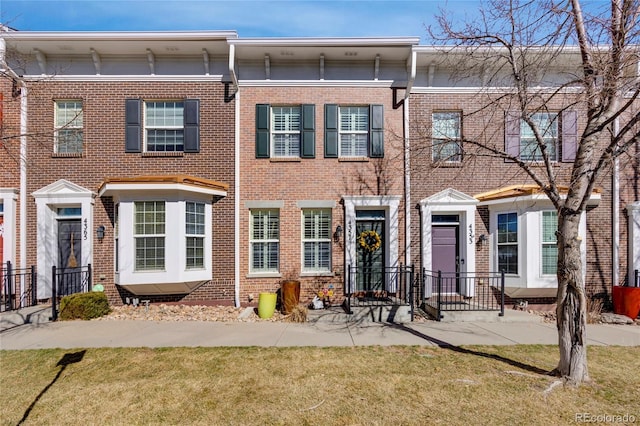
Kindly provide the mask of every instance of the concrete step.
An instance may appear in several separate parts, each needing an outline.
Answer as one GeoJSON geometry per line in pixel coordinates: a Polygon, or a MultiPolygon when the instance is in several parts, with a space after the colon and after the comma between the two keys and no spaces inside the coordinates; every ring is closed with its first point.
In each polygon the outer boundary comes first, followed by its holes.
{"type": "MultiPolygon", "coordinates": [[[[496,322],[519,323],[536,323],[543,322],[543,317],[523,311],[505,308],[504,316],[500,316],[498,311],[442,311],[440,322],[496,322]]],[[[437,314],[437,310],[429,305],[425,305],[425,310],[432,318],[436,318],[437,314]]]]}
{"type": "Polygon", "coordinates": [[[352,314],[348,314],[341,306],[318,310],[308,310],[307,322],[334,323],[364,323],[371,322],[406,323],[411,322],[411,315],[409,306],[378,306],[352,307],[352,314]]]}
{"type": "Polygon", "coordinates": [[[12,311],[7,311],[0,313],[0,331],[1,331],[27,324],[40,324],[50,322],[52,314],[51,305],[39,305],[32,307],[28,307],[12,311]]]}

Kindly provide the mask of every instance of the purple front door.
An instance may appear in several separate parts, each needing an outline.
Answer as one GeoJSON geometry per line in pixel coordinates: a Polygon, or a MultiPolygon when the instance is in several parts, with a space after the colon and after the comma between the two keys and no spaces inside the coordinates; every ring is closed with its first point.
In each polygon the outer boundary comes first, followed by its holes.
{"type": "MultiPolygon", "coordinates": [[[[439,270],[443,276],[442,285],[442,293],[456,293],[458,290],[457,278],[458,254],[458,225],[447,225],[445,226],[432,226],[432,269],[436,274],[439,270]]],[[[434,283],[433,293],[437,293],[436,283],[434,283]]]]}

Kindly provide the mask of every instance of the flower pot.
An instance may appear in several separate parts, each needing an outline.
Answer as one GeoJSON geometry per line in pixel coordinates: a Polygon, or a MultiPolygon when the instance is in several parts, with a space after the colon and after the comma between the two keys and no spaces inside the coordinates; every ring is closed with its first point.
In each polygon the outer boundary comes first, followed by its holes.
{"type": "Polygon", "coordinates": [[[296,305],[297,306],[299,304],[300,296],[300,281],[294,280],[287,280],[282,282],[281,286],[282,304],[282,310],[284,314],[290,314],[296,305]]]}
{"type": "Polygon", "coordinates": [[[640,287],[634,287],[614,286],[612,293],[614,309],[614,313],[628,316],[632,319],[636,319],[640,311],[640,287]]]}
{"type": "Polygon", "coordinates": [[[272,317],[274,313],[276,305],[277,297],[277,293],[259,293],[258,310],[258,314],[260,318],[264,319],[268,319],[272,317]]]}

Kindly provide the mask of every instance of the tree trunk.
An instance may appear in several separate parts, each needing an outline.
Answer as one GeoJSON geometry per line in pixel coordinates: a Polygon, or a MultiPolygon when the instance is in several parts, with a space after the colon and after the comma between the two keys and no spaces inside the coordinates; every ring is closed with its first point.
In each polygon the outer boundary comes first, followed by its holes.
{"type": "Polygon", "coordinates": [[[566,379],[568,383],[576,385],[589,380],[587,363],[586,322],[586,303],[585,284],[583,278],[579,231],[580,213],[570,213],[565,210],[558,215],[558,267],[557,324],[559,339],[560,361],[554,373],[566,379]]]}

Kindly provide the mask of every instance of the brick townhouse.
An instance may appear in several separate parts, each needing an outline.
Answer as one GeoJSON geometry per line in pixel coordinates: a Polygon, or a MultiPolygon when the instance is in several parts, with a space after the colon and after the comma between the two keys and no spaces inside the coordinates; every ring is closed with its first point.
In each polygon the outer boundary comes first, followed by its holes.
{"type": "MultiPolygon", "coordinates": [[[[30,33],[17,31],[3,33],[3,41],[11,49],[14,72],[24,80],[23,104],[28,116],[23,124],[29,137],[22,139],[26,153],[25,190],[17,203],[25,203],[24,222],[5,223],[9,229],[18,229],[7,244],[13,261],[38,267],[38,299],[51,298],[52,267],[63,268],[92,266],[93,284],[102,283],[111,303],[121,303],[127,299],[170,300],[216,300],[232,302],[234,298],[234,151],[235,107],[228,77],[228,38],[235,38],[235,32],[174,33],[30,33]],[[27,245],[23,260],[15,256],[13,248],[22,237],[27,245]]],[[[18,184],[14,167],[3,161],[2,200],[12,199],[18,184]]],[[[16,201],[4,201],[6,222],[15,219],[16,201]]],[[[16,157],[21,138],[14,138],[2,155],[16,157]]],[[[11,89],[3,78],[3,97],[12,101],[11,89]]],[[[17,125],[13,112],[7,114],[7,127],[17,125]]]]}
{"type": "MultiPolygon", "coordinates": [[[[9,62],[14,75],[1,81],[3,101],[3,133],[17,136],[3,141],[0,218],[4,223],[3,262],[37,266],[39,298],[51,297],[52,266],[93,265],[93,284],[102,282],[112,304],[132,300],[252,304],[260,292],[277,290],[284,278],[301,280],[303,302],[323,288],[333,287],[336,302],[346,295],[398,292],[398,281],[380,272],[401,265],[469,274],[506,270],[509,296],[552,300],[556,286],[553,229],[556,219],[551,203],[514,164],[500,159],[471,155],[469,148],[450,142],[454,139],[483,137],[510,152],[535,158],[536,152],[522,150],[528,136],[509,105],[473,114],[484,103],[477,78],[453,80],[454,69],[442,62],[443,54],[411,37],[369,38],[239,38],[232,32],[103,33],[38,33],[12,31],[2,32],[3,60],[9,62]],[[20,148],[28,154],[21,163],[20,148]]],[[[612,284],[631,282],[640,266],[640,204],[638,196],[638,144],[620,162],[618,176],[611,171],[599,182],[581,222],[582,251],[589,295],[609,297],[612,284]]],[[[566,183],[575,151],[571,144],[584,126],[579,103],[569,108],[560,101],[537,119],[551,123],[555,173],[566,183]]],[[[465,284],[446,290],[471,298],[477,289],[465,284]]]]}

